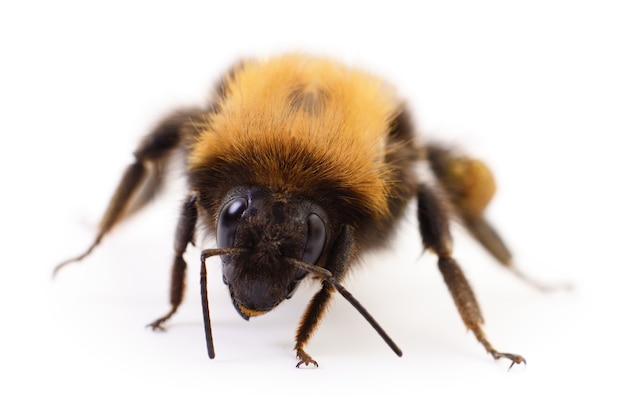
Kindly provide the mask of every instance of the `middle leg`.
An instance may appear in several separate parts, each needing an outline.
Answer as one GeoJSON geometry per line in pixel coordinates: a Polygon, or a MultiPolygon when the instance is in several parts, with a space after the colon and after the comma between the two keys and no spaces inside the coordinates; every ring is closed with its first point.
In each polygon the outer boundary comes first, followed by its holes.
{"type": "Polygon", "coordinates": [[[419,227],[424,247],[433,252],[439,257],[438,266],[463,321],[466,327],[473,332],[476,338],[495,359],[506,358],[512,361],[511,366],[524,362],[526,360],[520,355],[499,352],[491,344],[482,329],[483,319],[478,302],[471,288],[460,267],[452,256],[452,239],[449,229],[449,213],[446,201],[438,192],[436,188],[426,184],[420,184],[417,191],[418,203],[418,213],[419,227]]]}

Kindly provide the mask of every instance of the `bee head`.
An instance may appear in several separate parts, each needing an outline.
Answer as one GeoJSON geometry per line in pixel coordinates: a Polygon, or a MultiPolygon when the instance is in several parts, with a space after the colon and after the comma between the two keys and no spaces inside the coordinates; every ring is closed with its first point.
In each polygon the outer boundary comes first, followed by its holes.
{"type": "Polygon", "coordinates": [[[229,288],[231,298],[236,309],[244,319],[262,314],[271,310],[284,300],[290,298],[300,282],[308,273],[303,267],[293,263],[302,262],[314,265],[320,258],[326,244],[326,217],[322,209],[310,201],[283,193],[274,193],[269,188],[255,187],[238,187],[228,193],[223,202],[218,218],[216,231],[218,248],[238,248],[235,253],[221,256],[223,265],[223,281],[229,288]]]}

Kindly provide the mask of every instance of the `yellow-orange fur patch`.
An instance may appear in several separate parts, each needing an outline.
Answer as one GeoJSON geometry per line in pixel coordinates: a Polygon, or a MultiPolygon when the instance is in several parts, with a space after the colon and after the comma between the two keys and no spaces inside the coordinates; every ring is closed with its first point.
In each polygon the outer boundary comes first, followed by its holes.
{"type": "Polygon", "coordinates": [[[193,144],[189,161],[190,169],[200,168],[209,161],[218,159],[246,164],[260,184],[293,192],[319,181],[320,177],[331,177],[364,200],[375,216],[387,214],[387,203],[389,166],[385,164],[389,125],[400,109],[400,103],[396,98],[392,88],[377,78],[358,70],[346,68],[330,60],[298,55],[287,55],[265,61],[249,61],[242,64],[225,80],[223,97],[218,100],[216,112],[210,114],[197,139],[193,144]],[[316,162],[303,165],[299,162],[304,156],[316,162]]]}

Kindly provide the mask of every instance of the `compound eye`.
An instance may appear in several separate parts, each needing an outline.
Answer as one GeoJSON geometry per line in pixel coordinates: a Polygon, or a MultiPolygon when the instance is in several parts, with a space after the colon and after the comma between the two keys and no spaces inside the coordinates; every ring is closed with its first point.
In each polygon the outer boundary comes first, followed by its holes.
{"type": "Polygon", "coordinates": [[[248,203],[247,199],[239,197],[232,200],[225,204],[222,209],[219,216],[217,226],[217,248],[229,247],[233,247],[234,245],[236,231],[240,218],[248,207],[248,203]]]}
{"type": "MultiPolygon", "coordinates": [[[[316,214],[313,213],[308,216],[307,220],[308,230],[306,243],[302,258],[302,261],[313,264],[316,264],[320,257],[324,248],[326,241],[326,233],[325,224],[321,218],[316,214]]],[[[298,277],[300,278],[304,277],[304,273],[298,277]]]]}
{"type": "Polygon", "coordinates": [[[307,221],[308,228],[307,239],[302,259],[304,261],[313,264],[317,262],[320,257],[326,242],[326,234],[325,225],[322,219],[316,214],[313,213],[308,216],[307,221]]]}

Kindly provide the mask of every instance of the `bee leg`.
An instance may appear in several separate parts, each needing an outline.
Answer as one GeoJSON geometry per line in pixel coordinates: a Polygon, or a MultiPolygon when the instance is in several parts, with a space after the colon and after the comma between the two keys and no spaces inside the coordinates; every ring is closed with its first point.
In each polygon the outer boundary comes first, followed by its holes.
{"type": "Polygon", "coordinates": [[[546,285],[527,276],[516,267],[511,253],[498,233],[484,217],[484,211],[496,192],[496,185],[494,177],[487,165],[481,161],[458,153],[451,149],[435,144],[428,144],[427,149],[428,159],[434,173],[452,205],[455,213],[468,231],[494,258],[524,282],[541,291],[550,291],[562,289],[569,289],[570,285],[546,285]]]}
{"type": "Polygon", "coordinates": [[[489,222],[482,217],[473,217],[467,216],[461,218],[465,226],[472,236],[499,262],[508,269],[521,280],[539,291],[548,292],[559,290],[568,290],[572,288],[568,283],[562,284],[548,285],[530,277],[521,271],[515,264],[511,253],[498,233],[490,224],[489,222]]]}
{"type": "Polygon", "coordinates": [[[309,340],[315,330],[318,326],[324,312],[329,302],[333,289],[330,283],[323,281],[321,289],[311,300],[301,320],[296,336],[296,344],[294,348],[296,351],[296,356],[299,360],[296,366],[298,368],[303,364],[307,365],[312,364],[318,368],[318,363],[307,353],[305,352],[304,347],[309,340]]]}
{"type": "Polygon", "coordinates": [[[127,168],[109,205],[99,225],[99,231],[94,241],[85,252],[75,257],[66,260],[58,264],[52,272],[55,277],[59,270],[68,264],[79,261],[89,255],[100,243],[102,239],[120,219],[121,213],[125,209],[127,202],[130,197],[145,178],[146,172],[144,165],[140,162],[136,162],[127,168]]]}
{"type": "MultiPolygon", "coordinates": [[[[319,364],[305,352],[304,347],[318,326],[327,307],[332,294],[335,289],[330,282],[326,280],[322,280],[322,287],[309,303],[307,308],[301,319],[296,336],[296,344],[294,348],[299,361],[295,367],[299,367],[303,364],[307,366],[312,363],[316,368],[319,364]]],[[[343,277],[352,253],[353,232],[351,226],[344,226],[337,237],[331,250],[334,252],[333,258],[327,268],[331,273],[335,281],[340,281],[343,277]]]]}
{"type": "Polygon", "coordinates": [[[120,182],[111,199],[99,225],[99,231],[94,241],[84,253],[61,263],[53,269],[53,276],[57,274],[59,270],[67,264],[81,260],[90,254],[112,228],[131,214],[141,209],[158,193],[162,186],[163,180],[163,168],[182,140],[185,128],[191,119],[198,116],[200,112],[196,110],[186,110],[177,112],[160,123],[141,143],[134,154],[135,162],[128,166],[124,173],[120,182]]]}
{"type": "Polygon", "coordinates": [[[183,257],[183,255],[189,243],[193,243],[198,214],[196,205],[197,195],[193,192],[183,205],[177,226],[175,238],[174,253],[175,253],[171,271],[170,296],[170,302],[171,308],[168,313],[147,325],[154,330],[164,330],[163,323],[169,319],[176,311],[179,306],[182,302],[184,293],[187,264],[183,257]]]}
{"type": "Polygon", "coordinates": [[[426,184],[419,184],[417,193],[418,201],[418,215],[420,232],[424,247],[438,255],[438,266],[463,321],[466,327],[473,332],[476,338],[495,359],[505,358],[511,360],[511,367],[516,364],[525,363],[525,359],[520,355],[499,352],[491,345],[481,327],[484,322],[478,302],[471,288],[460,267],[452,256],[452,240],[449,228],[449,218],[448,207],[445,201],[436,189],[426,184]]]}

